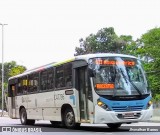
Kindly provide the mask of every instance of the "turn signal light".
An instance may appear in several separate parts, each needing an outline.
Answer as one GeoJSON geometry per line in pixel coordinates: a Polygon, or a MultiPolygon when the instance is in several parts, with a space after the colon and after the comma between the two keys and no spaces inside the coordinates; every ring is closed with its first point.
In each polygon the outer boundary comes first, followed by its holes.
{"type": "Polygon", "coordinates": [[[100,101],[99,100],[97,104],[100,106],[102,106],[104,104],[100,101]]]}

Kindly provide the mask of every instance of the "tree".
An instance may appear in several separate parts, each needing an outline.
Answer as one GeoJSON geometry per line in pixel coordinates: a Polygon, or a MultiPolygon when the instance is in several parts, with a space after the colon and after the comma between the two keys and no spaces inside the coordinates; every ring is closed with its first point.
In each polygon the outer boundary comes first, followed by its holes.
{"type": "Polygon", "coordinates": [[[137,50],[137,54],[145,61],[144,64],[145,69],[148,74],[148,77],[153,94],[154,97],[156,98],[158,94],[160,94],[160,61],[160,28],[154,28],[150,30],[147,33],[143,34],[139,42],[140,43],[139,47],[140,46],[137,50]]]}
{"type": "Polygon", "coordinates": [[[124,35],[120,37],[119,38],[115,32],[113,27],[108,27],[110,28],[103,28],[99,30],[96,34],[90,34],[87,38],[86,36],[85,40],[82,38],[79,40],[80,46],[75,48],[75,56],[84,54],[93,53],[110,53],[108,52],[120,53],[124,51],[126,47],[126,46],[131,39],[132,41],[132,36],[126,36],[124,35]]]}
{"type": "Polygon", "coordinates": [[[9,76],[14,76],[24,72],[26,69],[24,66],[17,65],[11,69],[9,73],[9,76]]]}
{"type": "Polygon", "coordinates": [[[11,62],[6,63],[8,62],[4,63],[4,82],[7,82],[9,77],[11,77],[9,74],[9,73],[13,67],[15,67],[17,65],[15,61],[11,61],[11,62]]]}
{"type": "Polygon", "coordinates": [[[136,41],[133,40],[131,35],[121,35],[119,38],[121,42],[123,49],[122,48],[122,53],[125,54],[136,55],[136,50],[137,48],[136,41]]]}

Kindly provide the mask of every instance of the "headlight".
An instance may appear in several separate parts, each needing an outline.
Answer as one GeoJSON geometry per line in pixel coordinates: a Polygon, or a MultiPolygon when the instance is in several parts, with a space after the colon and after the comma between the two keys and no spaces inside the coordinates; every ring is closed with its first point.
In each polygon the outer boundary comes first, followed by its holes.
{"type": "Polygon", "coordinates": [[[97,102],[98,106],[102,106],[103,104],[103,102],[99,101],[97,102]]]}
{"type": "Polygon", "coordinates": [[[148,108],[152,105],[152,101],[149,101],[147,105],[147,109],[150,109],[148,108]]]}
{"type": "Polygon", "coordinates": [[[99,106],[107,111],[110,111],[109,107],[101,101],[98,100],[97,102],[98,106],[99,106]]]}

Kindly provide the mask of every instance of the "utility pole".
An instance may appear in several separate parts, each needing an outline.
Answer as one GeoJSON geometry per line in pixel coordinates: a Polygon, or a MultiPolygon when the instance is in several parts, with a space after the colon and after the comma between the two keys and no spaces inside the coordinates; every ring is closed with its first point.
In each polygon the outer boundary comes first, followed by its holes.
{"type": "Polygon", "coordinates": [[[3,116],[4,108],[4,25],[8,25],[6,24],[4,24],[0,23],[0,24],[2,27],[2,71],[1,69],[2,73],[2,82],[1,80],[2,86],[2,107],[1,118],[3,116]]]}

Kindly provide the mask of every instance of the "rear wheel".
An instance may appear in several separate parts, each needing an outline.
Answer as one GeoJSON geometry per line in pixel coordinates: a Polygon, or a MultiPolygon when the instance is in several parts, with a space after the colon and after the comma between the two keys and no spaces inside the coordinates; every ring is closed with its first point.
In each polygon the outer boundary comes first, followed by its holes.
{"type": "Polygon", "coordinates": [[[121,125],[121,123],[108,123],[107,125],[109,128],[116,129],[120,127],[121,125]]]}
{"type": "Polygon", "coordinates": [[[64,127],[65,126],[68,128],[78,128],[80,125],[80,123],[76,123],[75,120],[75,116],[73,110],[71,108],[67,108],[64,113],[63,119],[64,123],[64,127]]]}
{"type": "Polygon", "coordinates": [[[35,120],[28,120],[27,118],[27,114],[25,108],[22,108],[20,111],[20,120],[22,125],[34,125],[35,124],[35,120]]]}

